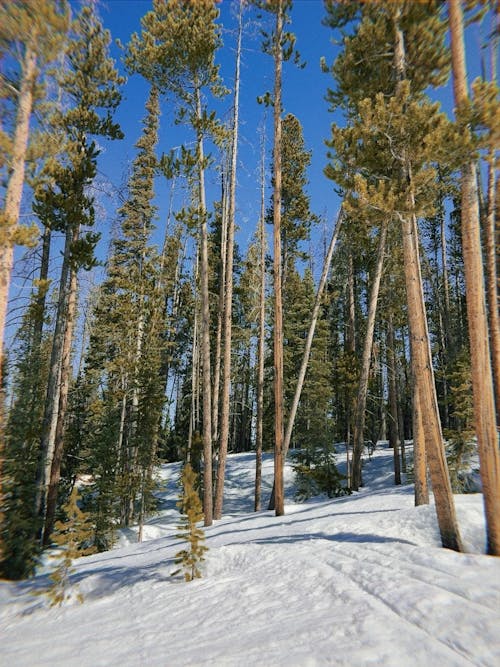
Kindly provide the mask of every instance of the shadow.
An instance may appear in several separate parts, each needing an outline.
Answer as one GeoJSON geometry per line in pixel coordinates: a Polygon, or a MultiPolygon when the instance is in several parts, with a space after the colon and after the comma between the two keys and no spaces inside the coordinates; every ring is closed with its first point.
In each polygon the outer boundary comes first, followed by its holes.
{"type": "Polygon", "coordinates": [[[156,584],[177,583],[176,578],[170,575],[170,571],[175,565],[174,558],[170,557],[160,563],[156,562],[148,565],[122,565],[110,566],[103,568],[97,566],[95,570],[77,571],[71,575],[71,584],[76,586],[82,583],[88,578],[92,578],[90,590],[81,589],[86,600],[98,599],[112,595],[118,590],[122,590],[126,587],[132,587],[138,583],[156,584]]]}
{"type": "MultiPolygon", "coordinates": [[[[240,533],[246,533],[252,531],[256,532],[271,529],[277,525],[287,524],[293,526],[299,523],[309,522],[311,519],[307,517],[295,519],[296,514],[286,515],[282,517],[275,517],[274,513],[269,512],[269,516],[270,522],[265,524],[241,529],[232,529],[231,525],[235,523],[243,523],[240,521],[229,521],[214,527],[216,529],[207,534],[207,538],[211,536],[215,536],[220,537],[226,534],[232,535],[240,533]]],[[[383,510],[370,510],[354,512],[327,512],[321,515],[315,513],[314,521],[333,517],[344,517],[358,515],[372,515],[376,514],[401,511],[398,509],[385,509],[383,510]]],[[[259,540],[251,540],[252,543],[259,540]]]]}
{"type": "Polygon", "coordinates": [[[323,533],[311,533],[292,536],[273,537],[254,540],[252,543],[263,544],[295,543],[300,541],[321,540],[325,540],[343,543],[391,543],[406,544],[412,546],[417,546],[413,542],[403,539],[390,537],[382,535],[358,533],[352,533],[342,532],[330,535],[323,533]]]}

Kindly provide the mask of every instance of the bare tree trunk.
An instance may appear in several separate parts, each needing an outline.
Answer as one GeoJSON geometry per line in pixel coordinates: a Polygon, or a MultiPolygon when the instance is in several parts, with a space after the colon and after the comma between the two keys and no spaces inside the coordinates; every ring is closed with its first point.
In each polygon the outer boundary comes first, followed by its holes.
{"type": "Polygon", "coordinates": [[[404,392],[402,387],[401,374],[398,373],[397,360],[395,348],[395,340],[394,343],[394,361],[396,396],[396,403],[398,422],[399,443],[400,453],[400,470],[403,474],[407,472],[405,441],[405,419],[403,399],[404,399],[404,392]]]}
{"type": "Polygon", "coordinates": [[[417,393],[420,407],[427,455],[439,527],[443,546],[458,551],[463,550],[458,528],[441,430],[430,347],[420,268],[416,220],[414,216],[409,220],[404,216],[399,216],[402,224],[405,277],[407,296],[413,383],[417,393]]]}
{"type": "Polygon", "coordinates": [[[228,198],[227,187],[225,181],[227,171],[225,165],[221,168],[223,172],[222,177],[223,182],[222,193],[221,230],[221,239],[220,258],[221,262],[220,281],[218,300],[216,333],[213,378],[212,424],[212,435],[213,443],[216,444],[219,437],[219,417],[220,395],[220,380],[222,360],[222,347],[224,319],[227,261],[228,227],[228,198]]]}
{"type": "Polygon", "coordinates": [[[364,445],[364,429],[366,404],[368,389],[368,384],[376,316],[383,266],[387,232],[387,222],[383,221],[380,228],[375,272],[370,296],[367,323],[367,329],[364,344],[361,371],[356,406],[353,434],[352,479],[352,489],[357,491],[362,483],[361,458],[364,445]]]}
{"type": "MultiPolygon", "coordinates": [[[[136,327],[136,347],[134,355],[134,369],[132,389],[129,429],[129,470],[131,474],[131,479],[134,480],[138,467],[137,463],[139,455],[139,451],[136,438],[138,425],[139,401],[139,389],[138,384],[139,370],[139,366],[142,355],[144,336],[144,297],[141,293],[139,297],[139,312],[136,327]]],[[[129,501],[129,521],[134,520],[135,514],[135,483],[132,483],[129,501]]],[[[154,437],[151,433],[151,446],[153,446],[154,437]]]]}
{"type": "Polygon", "coordinates": [[[399,451],[400,447],[400,432],[398,414],[396,376],[396,357],[394,349],[394,332],[392,315],[389,315],[387,323],[386,345],[387,349],[387,357],[389,396],[390,411],[389,430],[389,443],[393,450],[394,466],[394,481],[395,485],[401,485],[401,471],[399,451]]]}
{"type": "Polygon", "coordinates": [[[192,462],[193,446],[194,437],[198,427],[198,411],[197,406],[199,394],[199,336],[199,294],[198,285],[199,263],[200,248],[198,243],[196,251],[196,256],[193,277],[194,313],[191,359],[191,400],[188,439],[186,454],[186,462],[192,462]]]}
{"type": "Polygon", "coordinates": [[[43,544],[47,546],[50,544],[50,538],[54,527],[61,467],[64,449],[64,436],[70,383],[71,379],[71,354],[76,313],[77,297],[77,276],[76,269],[72,268],[70,272],[65,331],[61,359],[61,364],[57,418],[54,441],[54,450],[47,493],[45,522],[43,536],[43,544]]]}
{"type": "MultiPolygon", "coordinates": [[[[203,135],[199,132],[197,141],[199,166],[198,172],[199,202],[201,216],[200,237],[201,309],[201,337],[202,375],[203,395],[202,399],[203,411],[202,419],[204,470],[204,492],[203,496],[204,526],[210,526],[213,522],[212,460],[212,425],[211,421],[212,399],[212,391],[210,371],[211,366],[210,351],[210,319],[209,296],[208,236],[206,215],[205,178],[203,162],[204,158],[203,135]]],[[[197,117],[200,122],[202,117],[201,102],[201,93],[198,86],[195,91],[196,97],[196,107],[197,117]]]]}
{"type": "Polygon", "coordinates": [[[39,460],[37,474],[35,509],[36,514],[41,517],[44,526],[47,509],[47,498],[54,455],[56,432],[59,411],[60,387],[62,377],[63,355],[65,343],[65,334],[67,326],[68,308],[71,291],[70,281],[71,277],[71,247],[78,234],[77,230],[68,227],[66,233],[64,253],[60,279],[57,312],[51,354],[47,389],[42,426],[39,460]]]}
{"type": "MultiPolygon", "coordinates": [[[[471,359],[474,412],[487,532],[487,553],[500,556],[500,457],[496,427],[495,404],[489,344],[480,233],[479,209],[476,176],[473,161],[462,167],[461,192],[462,240],[471,359]]],[[[467,81],[465,65],[465,53],[463,37],[463,18],[460,0],[448,0],[450,29],[454,94],[456,107],[459,108],[468,102],[467,81]]]]}
{"type": "MultiPolygon", "coordinates": [[[[460,537],[445,454],[435,386],[420,263],[417,221],[415,213],[415,206],[411,165],[404,150],[401,159],[401,179],[407,189],[407,210],[413,213],[398,214],[402,227],[404,271],[407,297],[413,384],[417,389],[422,416],[427,458],[430,472],[441,539],[443,547],[462,552],[462,545],[460,537]]],[[[394,65],[398,80],[397,91],[405,77],[405,49],[403,33],[399,24],[401,8],[396,5],[394,21],[395,34],[394,57],[394,65]]]]}
{"type": "MultiPolygon", "coordinates": [[[[332,237],[324,263],[322,273],[317,290],[308,333],[305,344],[301,365],[294,395],[287,423],[283,446],[283,456],[285,457],[288,451],[290,445],[292,432],[309,361],[311,349],[322,301],[323,294],[329,272],[334,250],[336,245],[341,226],[343,212],[341,208],[337,220],[332,237]]],[[[274,509],[275,489],[273,488],[269,505],[269,509],[274,509]]]]}
{"type": "MultiPolygon", "coordinates": [[[[499,223],[496,208],[499,203],[497,199],[497,193],[499,182],[495,165],[495,151],[491,149],[488,160],[487,209],[485,230],[486,252],[486,270],[489,322],[491,345],[493,375],[495,392],[497,427],[500,423],[500,321],[498,296],[497,251],[497,242],[500,242],[500,236],[499,223]]],[[[500,17],[498,1],[494,27],[497,31],[497,37],[491,39],[491,81],[496,84],[497,80],[498,34],[500,30],[500,17]]]]}
{"type": "Polygon", "coordinates": [[[193,329],[192,356],[191,365],[191,402],[189,424],[187,449],[186,452],[186,462],[190,463],[192,459],[192,455],[193,437],[195,433],[197,424],[196,417],[196,398],[198,394],[198,358],[199,354],[198,349],[198,327],[198,309],[195,303],[195,309],[193,329]]]}
{"type": "Polygon", "coordinates": [[[500,424],[500,324],[498,294],[498,282],[496,266],[497,256],[495,239],[496,233],[496,170],[493,162],[494,157],[491,153],[488,168],[487,201],[487,210],[485,230],[486,250],[486,271],[488,306],[489,326],[491,346],[493,378],[494,382],[497,424],[500,424]]]}
{"type": "MultiPolygon", "coordinates": [[[[354,267],[352,247],[349,247],[348,264],[348,321],[346,335],[346,343],[345,348],[352,356],[353,362],[356,349],[356,322],[355,299],[354,267]]],[[[345,445],[346,449],[346,467],[347,487],[350,491],[352,487],[352,475],[350,455],[350,450],[352,442],[353,428],[353,417],[355,413],[355,402],[350,390],[346,390],[346,441],[345,445]]]]}
{"type": "Polygon", "coordinates": [[[2,220],[3,233],[0,245],[0,388],[2,384],[2,367],[5,326],[10,282],[13,265],[14,241],[12,235],[18,223],[23,189],[25,170],[25,162],[29,136],[29,126],[33,103],[33,90],[37,75],[37,55],[30,47],[26,47],[22,64],[20,86],[17,106],[16,123],[9,174],[6,192],[4,209],[0,213],[2,220]]]}
{"type": "Polygon", "coordinates": [[[427,467],[425,441],[422,418],[422,414],[418,396],[418,389],[415,385],[413,393],[413,446],[414,488],[415,506],[429,504],[429,493],[427,481],[427,467]]]}
{"type": "Polygon", "coordinates": [[[50,254],[51,236],[51,230],[45,226],[42,239],[42,253],[39,277],[39,284],[37,300],[37,316],[33,339],[33,348],[39,350],[42,342],[46,303],[46,298],[48,287],[48,278],[50,254]]]}
{"type": "Polygon", "coordinates": [[[214,513],[216,519],[220,519],[222,515],[226,460],[228,447],[229,433],[230,391],[231,380],[232,318],[234,242],[235,224],[237,159],[238,147],[240,73],[243,2],[240,1],[234,91],[233,123],[231,149],[231,168],[229,180],[229,202],[227,238],[227,252],[225,278],[226,285],[225,290],[223,326],[223,337],[224,341],[223,354],[223,371],[221,419],[221,426],[214,513]]]}
{"type": "Polygon", "coordinates": [[[281,118],[282,104],[282,46],[283,24],[283,0],[277,0],[274,54],[275,71],[274,84],[274,176],[273,209],[274,295],[274,329],[273,333],[274,351],[274,391],[275,413],[274,425],[275,431],[274,465],[275,503],[275,512],[276,516],[284,515],[284,458],[283,447],[284,429],[283,360],[282,268],[281,235],[281,190],[282,184],[281,161],[281,146],[282,124],[281,118]]]}
{"type": "Polygon", "coordinates": [[[266,251],[265,228],[265,135],[263,130],[262,138],[260,179],[261,189],[261,208],[258,233],[260,254],[259,263],[260,278],[259,301],[259,318],[257,360],[257,395],[256,400],[257,404],[256,427],[256,462],[255,485],[255,498],[254,511],[260,511],[261,507],[262,452],[263,446],[263,425],[264,403],[264,375],[265,315],[265,305],[266,273],[265,261],[266,251]]]}
{"type": "Polygon", "coordinates": [[[348,267],[348,319],[346,335],[346,348],[351,353],[355,353],[355,340],[356,336],[355,319],[355,301],[354,278],[354,265],[352,252],[352,248],[349,246],[348,267]]]}

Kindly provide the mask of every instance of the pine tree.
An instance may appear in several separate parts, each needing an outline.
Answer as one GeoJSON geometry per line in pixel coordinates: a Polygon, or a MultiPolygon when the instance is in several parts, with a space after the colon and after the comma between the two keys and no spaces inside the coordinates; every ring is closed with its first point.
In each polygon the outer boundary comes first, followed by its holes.
{"type": "Polygon", "coordinates": [[[186,211],[186,217],[198,232],[199,240],[201,314],[201,338],[202,380],[204,463],[204,513],[206,525],[211,525],[213,517],[212,478],[212,398],[211,375],[208,222],[205,186],[205,172],[210,159],[205,154],[204,144],[206,136],[211,135],[217,142],[222,139],[223,133],[214,112],[209,112],[203,97],[204,91],[210,91],[216,98],[224,94],[217,67],[214,61],[216,51],[220,45],[220,33],[215,21],[219,13],[213,0],[200,0],[194,3],[189,0],[154,0],[153,9],[142,18],[143,29],[141,35],[134,34],[129,45],[126,62],[131,71],[139,72],[162,92],[171,93],[178,104],[177,120],[188,124],[193,129],[196,139],[196,148],[194,153],[183,147],[180,160],[171,159],[172,166],[178,170],[184,169],[193,185],[194,203],[190,210],[186,211]]]}
{"type": "Polygon", "coordinates": [[[197,477],[189,463],[184,466],[180,481],[181,489],[180,499],[177,504],[183,519],[178,528],[181,532],[176,535],[181,539],[187,541],[188,547],[176,553],[175,563],[180,564],[182,568],[173,573],[174,575],[182,570],[184,574],[184,580],[188,582],[201,577],[200,563],[204,560],[204,553],[209,549],[203,544],[205,537],[203,529],[196,525],[203,520],[202,505],[196,488],[197,482],[197,477]]]}
{"type": "Polygon", "coordinates": [[[17,343],[12,386],[14,400],[9,411],[5,432],[4,501],[3,505],[4,519],[2,526],[3,559],[1,566],[2,576],[11,579],[25,578],[33,573],[40,550],[40,545],[34,538],[40,527],[40,520],[34,511],[36,491],[36,477],[39,453],[39,437],[43,415],[43,409],[50,351],[50,342],[46,336],[39,342],[37,332],[40,313],[38,295],[33,297],[24,316],[22,325],[16,336],[17,343]]]}
{"type": "Polygon", "coordinates": [[[29,142],[31,119],[34,109],[44,96],[42,77],[45,67],[57,57],[65,43],[69,17],[68,4],[63,0],[41,0],[35,4],[25,0],[15,0],[0,4],[0,38],[3,52],[9,54],[18,65],[18,74],[11,82],[3,71],[0,78],[0,98],[8,105],[12,106],[15,118],[12,128],[0,126],[0,145],[2,149],[0,167],[5,173],[7,183],[4,203],[0,212],[0,360],[3,352],[5,322],[10,279],[13,263],[13,249],[15,244],[30,243],[37,231],[18,224],[29,142]]]}
{"type": "Polygon", "coordinates": [[[61,508],[66,518],[56,521],[54,527],[53,543],[59,548],[60,552],[52,556],[58,562],[48,577],[52,584],[40,593],[48,597],[51,606],[60,606],[65,602],[75,598],[78,602],[83,603],[84,599],[77,586],[71,586],[70,576],[75,572],[72,563],[74,559],[94,553],[93,541],[94,529],[88,515],[78,507],[79,491],[75,485],[66,504],[61,508]]]}
{"type": "Polygon", "coordinates": [[[165,344],[165,301],[175,266],[164,264],[151,245],[151,236],[156,209],[152,204],[157,163],[155,149],[158,137],[159,103],[157,90],[153,86],[147,101],[143,133],[136,145],[138,151],[132,165],[126,201],[119,210],[120,228],[112,243],[106,278],[100,289],[94,314],[93,330],[87,354],[83,383],[89,398],[98,408],[89,405],[83,446],[88,450],[89,471],[96,479],[91,507],[96,516],[97,541],[101,549],[109,543],[115,525],[127,526],[137,517],[141,528],[145,513],[152,503],[153,467],[156,460],[162,409],[164,404],[164,386],[161,374],[165,344]]]}
{"type": "Polygon", "coordinates": [[[354,35],[345,40],[346,49],[333,68],[340,81],[339,89],[346,98],[344,104],[352,124],[346,128],[334,128],[331,147],[335,149],[334,161],[327,169],[327,174],[342,185],[347,194],[346,207],[360,217],[368,210],[376,212],[382,225],[397,220],[401,226],[410,331],[412,369],[421,408],[437,512],[443,545],[457,550],[461,548],[444,453],[430,351],[420,265],[417,218],[432,209],[436,179],[435,160],[448,161],[444,151],[454,133],[447,119],[425,100],[423,93],[425,87],[442,81],[445,74],[444,28],[434,5],[377,2],[363,6],[363,19],[354,35]],[[376,64],[378,70],[367,77],[366,66],[376,64]],[[379,56],[381,40],[392,47],[379,56]],[[376,78],[386,69],[387,77],[376,78]]]}
{"type": "Polygon", "coordinates": [[[43,542],[48,544],[54,523],[61,463],[64,445],[64,430],[71,369],[70,360],[77,301],[77,276],[80,268],[90,269],[94,264],[93,250],[99,236],[90,231],[83,233],[82,226],[91,227],[94,221],[93,197],[88,194],[88,185],[94,180],[99,151],[90,137],[94,135],[115,139],[123,136],[118,125],[112,122],[112,113],[120,101],[119,87],[124,80],[118,74],[108,53],[110,37],[90,6],[85,6],[73,24],[72,33],[74,40],[67,54],[69,65],[62,75],[61,86],[70,99],[71,107],[68,112],[60,111],[59,123],[67,136],[65,160],[53,165],[52,178],[38,193],[37,211],[46,219],[50,219],[52,228],[65,232],[65,242],[59,287],[58,302],[41,439],[41,455],[37,477],[36,511],[44,519],[43,542]]]}
{"type": "Polygon", "coordinates": [[[471,366],[468,352],[464,350],[455,361],[454,370],[450,375],[450,391],[451,407],[450,414],[452,427],[445,430],[447,457],[452,486],[455,493],[463,493],[465,484],[462,478],[462,474],[468,465],[470,456],[475,450],[474,436],[475,432],[471,377],[471,366]]]}
{"type": "MultiPolygon", "coordinates": [[[[487,552],[492,555],[500,556],[500,460],[489,340],[480,231],[479,205],[475,162],[469,158],[461,166],[461,217],[464,267],[466,287],[468,327],[469,331],[475,420],[487,530],[487,552]]],[[[467,87],[463,30],[463,17],[461,3],[457,0],[449,0],[448,4],[451,44],[454,96],[458,114],[461,140],[470,141],[470,129],[461,116],[470,103],[467,87]]],[[[495,128],[498,133],[498,98],[488,109],[496,119],[495,128]]],[[[483,93],[487,92],[484,85],[483,93]]]]}
{"type": "MultiPolygon", "coordinates": [[[[0,3],[0,38],[2,58],[10,58],[14,69],[10,73],[5,67],[0,74],[0,103],[2,111],[2,122],[0,126],[0,173],[5,189],[5,197],[0,210],[0,523],[3,522],[4,495],[3,462],[5,455],[4,409],[3,400],[4,392],[3,373],[5,368],[4,349],[4,340],[9,290],[14,257],[14,245],[19,244],[32,245],[37,235],[37,229],[19,224],[20,211],[30,139],[30,126],[34,110],[39,108],[44,96],[43,76],[47,65],[57,57],[65,42],[69,19],[68,4],[63,0],[42,0],[34,6],[25,0],[0,3]]],[[[42,141],[42,155],[46,154],[48,141],[42,141]]],[[[3,549],[0,543],[0,560],[3,549]]]]}
{"type": "Polygon", "coordinates": [[[240,70],[241,61],[243,17],[243,4],[240,0],[239,9],[237,47],[235,71],[234,94],[231,143],[230,144],[231,169],[229,177],[229,198],[227,228],[227,247],[224,260],[225,266],[225,275],[223,314],[223,379],[221,401],[221,427],[217,474],[217,480],[214,503],[214,517],[219,520],[222,515],[225,469],[229,438],[231,365],[232,339],[233,272],[236,199],[237,158],[238,152],[239,120],[240,70]]]}

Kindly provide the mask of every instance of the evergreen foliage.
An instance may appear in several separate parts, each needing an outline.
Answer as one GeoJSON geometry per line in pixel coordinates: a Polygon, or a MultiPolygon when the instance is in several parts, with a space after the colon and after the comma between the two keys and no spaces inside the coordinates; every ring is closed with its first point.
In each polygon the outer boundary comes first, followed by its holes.
{"type": "Polygon", "coordinates": [[[182,516],[182,521],[177,528],[181,531],[176,536],[188,542],[188,546],[176,554],[175,562],[182,566],[174,575],[183,570],[186,583],[196,578],[201,578],[200,564],[204,559],[203,555],[208,549],[203,543],[205,538],[203,529],[196,525],[203,520],[202,504],[197,489],[197,476],[189,463],[184,466],[180,481],[181,491],[177,506],[182,516]]]}
{"type": "Polygon", "coordinates": [[[348,495],[352,492],[346,485],[346,477],[339,472],[335,463],[335,449],[331,444],[316,448],[310,447],[305,450],[296,450],[292,452],[293,468],[295,474],[296,498],[299,502],[318,495],[325,494],[330,498],[348,495]]]}
{"type": "Polygon", "coordinates": [[[451,401],[452,406],[450,415],[453,427],[445,430],[444,434],[446,438],[446,453],[452,486],[455,493],[464,492],[468,487],[468,481],[465,472],[470,466],[470,457],[475,450],[474,436],[475,432],[471,377],[470,359],[467,352],[463,351],[455,361],[453,372],[449,374],[451,401]]]}
{"type": "Polygon", "coordinates": [[[52,556],[57,562],[55,567],[49,576],[51,582],[50,586],[40,593],[47,596],[50,606],[60,606],[64,603],[74,598],[82,604],[84,599],[77,586],[71,585],[71,575],[75,572],[72,563],[74,559],[94,553],[93,540],[94,529],[88,514],[82,511],[78,506],[79,492],[75,485],[67,502],[62,508],[65,518],[57,521],[54,528],[53,542],[60,551],[52,556]]]}
{"type": "Polygon", "coordinates": [[[136,145],[138,152],[133,164],[128,187],[128,197],[120,211],[120,230],[113,240],[106,278],[100,290],[94,315],[94,326],[87,355],[83,386],[89,405],[83,440],[89,472],[94,476],[95,495],[89,500],[96,519],[96,538],[100,548],[108,548],[115,525],[127,526],[134,517],[142,519],[152,503],[153,471],[158,443],[161,415],[164,402],[164,388],[160,374],[164,347],[164,304],[169,295],[164,292],[165,281],[173,267],[166,264],[162,267],[161,259],[150,244],[155,209],[152,203],[157,162],[155,155],[159,116],[158,92],[153,87],[147,103],[143,134],[136,145]]]}
{"type": "MultiPolygon", "coordinates": [[[[22,195],[43,233],[40,246],[20,268],[32,297],[11,309],[18,328],[7,354],[0,354],[0,576],[17,579],[32,575],[56,521],[55,542],[70,540],[52,577],[54,605],[67,599],[73,549],[70,522],[83,523],[91,534],[78,542],[101,551],[112,547],[117,528],[140,524],[155,506],[155,468],[159,460],[186,461],[179,506],[185,518],[179,535],[189,543],[176,559],[188,581],[199,576],[204,550],[200,519],[207,525],[222,512],[222,493],[212,493],[213,480],[223,489],[226,452],[257,450],[258,469],[262,447],[274,449],[279,513],[283,513],[283,454],[291,443],[300,500],[323,492],[333,498],[361,485],[360,453],[366,440],[389,439],[404,469],[404,439],[422,431],[435,499],[449,488],[439,420],[445,428],[447,461],[454,491],[465,489],[464,466],[475,444],[471,389],[471,356],[466,302],[483,279],[465,285],[465,258],[471,237],[459,228],[473,197],[460,199],[457,173],[467,163],[472,195],[484,172],[470,161],[487,160],[489,171],[483,214],[485,257],[494,264],[496,150],[499,139],[498,88],[482,74],[458,105],[454,125],[433,101],[432,88],[445,84],[451,68],[442,2],[325,0],[325,25],[332,29],[336,60],[321,67],[334,78],[326,99],[334,113],[324,173],[342,200],[339,242],[318,317],[315,300],[320,239],[309,199],[307,174],[312,155],[305,143],[300,119],[282,109],[282,82],[287,78],[287,60],[300,61],[289,26],[293,16],[292,0],[250,0],[261,27],[262,50],[274,58],[275,88],[258,99],[274,111],[275,147],[270,174],[266,174],[265,140],[262,149],[259,234],[239,253],[234,243],[234,222],[249,239],[252,202],[236,199],[237,94],[230,131],[217,58],[223,32],[217,0],[153,0],[125,51],[125,68],[150,84],[141,133],[121,188],[104,271],[87,302],[78,373],[74,371],[79,320],[79,276],[98,265],[98,244],[103,226],[95,188],[102,143],[123,136],[114,118],[123,81],[109,55],[110,37],[89,0],[72,22],[67,0],[0,0],[0,186],[6,197],[0,209],[0,331],[7,302],[14,244],[35,242],[34,229],[18,224],[22,195]],[[169,181],[170,201],[164,228],[156,231],[158,179],[169,181]],[[176,128],[174,139],[157,153],[161,111],[176,128]],[[304,383],[301,372],[313,305],[317,322],[304,383]],[[77,517],[77,499],[70,492],[81,473],[89,479],[78,502],[91,518],[77,517]],[[347,479],[336,470],[333,442],[347,449],[347,479]],[[274,264],[265,256],[265,223],[273,224],[274,264]],[[266,179],[274,190],[266,212],[266,179]],[[425,410],[414,399],[424,387],[425,410]],[[294,412],[292,436],[284,427],[294,412]],[[273,276],[274,295],[264,278],[273,276]]],[[[414,478],[426,478],[422,456],[414,478]]],[[[494,319],[485,340],[494,341],[494,319]]],[[[496,289],[495,270],[486,281],[496,289]]],[[[458,546],[453,528],[448,546],[458,546]]],[[[489,294],[489,315],[497,310],[489,294]]]]}
{"type": "Polygon", "coordinates": [[[23,319],[23,323],[17,335],[16,359],[13,376],[13,391],[15,400],[9,412],[5,433],[4,498],[3,510],[5,514],[2,529],[3,557],[1,568],[3,576],[10,579],[25,578],[33,573],[40,550],[40,543],[33,539],[40,527],[40,521],[35,512],[36,476],[39,454],[39,436],[41,428],[46,385],[48,374],[49,348],[48,340],[38,341],[37,328],[40,315],[37,300],[34,297],[23,319]]]}

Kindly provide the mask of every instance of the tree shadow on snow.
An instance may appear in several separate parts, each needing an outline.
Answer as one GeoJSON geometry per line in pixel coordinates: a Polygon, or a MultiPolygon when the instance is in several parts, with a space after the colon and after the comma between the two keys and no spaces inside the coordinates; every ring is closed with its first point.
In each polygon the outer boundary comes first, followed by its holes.
{"type": "Polygon", "coordinates": [[[296,535],[273,537],[258,539],[252,541],[253,543],[262,544],[294,543],[303,541],[320,540],[326,540],[335,542],[364,543],[393,543],[406,544],[412,546],[416,546],[414,542],[399,538],[394,538],[383,535],[359,533],[340,532],[333,534],[327,534],[321,533],[308,533],[296,535]]]}

